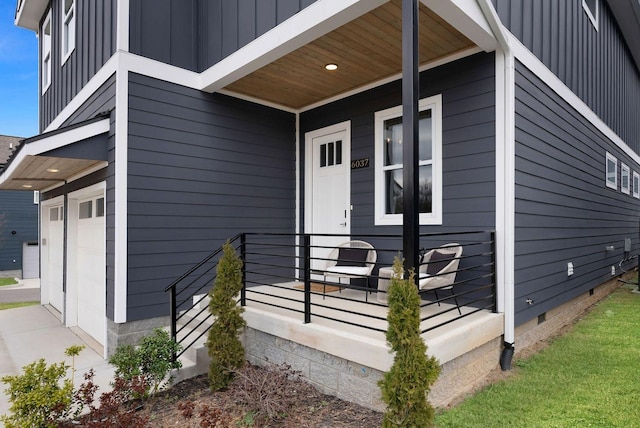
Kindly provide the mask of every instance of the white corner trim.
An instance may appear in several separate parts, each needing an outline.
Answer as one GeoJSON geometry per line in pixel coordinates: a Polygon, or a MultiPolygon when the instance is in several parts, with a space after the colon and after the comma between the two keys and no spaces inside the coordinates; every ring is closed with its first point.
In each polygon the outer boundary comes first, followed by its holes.
{"type": "Polygon", "coordinates": [[[622,150],[626,154],[637,163],[640,163],[640,156],[636,153],[583,101],[573,92],[511,33],[507,32],[515,57],[528,69],[544,82],[547,86],[568,103],[579,113],[622,150]]]}
{"type": "Polygon", "coordinates": [[[496,49],[497,43],[490,26],[476,0],[419,0],[426,6],[446,21],[456,29],[486,52],[490,52],[496,49]]]}
{"type": "Polygon", "coordinates": [[[116,50],[120,51],[129,52],[129,20],[130,0],[117,0],[117,9],[116,50]]]}
{"type": "Polygon", "coordinates": [[[116,76],[116,99],[115,120],[115,155],[114,188],[118,190],[114,192],[114,287],[114,307],[113,322],[118,323],[123,323],[127,321],[128,255],[128,247],[127,243],[128,235],[128,209],[127,205],[128,197],[128,87],[128,72],[119,70],[116,76]]]}
{"type": "Polygon", "coordinates": [[[202,73],[202,90],[208,92],[214,92],[310,42],[321,36],[370,11],[387,2],[387,0],[318,0],[237,51],[225,58],[202,73]]]}

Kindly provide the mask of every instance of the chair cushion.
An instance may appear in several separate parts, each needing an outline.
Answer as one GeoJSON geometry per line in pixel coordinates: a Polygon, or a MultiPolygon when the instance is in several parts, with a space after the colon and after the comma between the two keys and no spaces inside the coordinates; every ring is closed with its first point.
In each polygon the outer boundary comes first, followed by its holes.
{"type": "Polygon", "coordinates": [[[338,258],[336,266],[347,266],[366,267],[365,261],[366,261],[368,253],[368,249],[352,248],[344,248],[340,247],[338,254],[338,258]]]}
{"type": "Polygon", "coordinates": [[[434,251],[428,263],[426,273],[430,275],[435,275],[439,273],[443,269],[455,258],[455,254],[447,253],[442,253],[438,251],[434,251]]]}

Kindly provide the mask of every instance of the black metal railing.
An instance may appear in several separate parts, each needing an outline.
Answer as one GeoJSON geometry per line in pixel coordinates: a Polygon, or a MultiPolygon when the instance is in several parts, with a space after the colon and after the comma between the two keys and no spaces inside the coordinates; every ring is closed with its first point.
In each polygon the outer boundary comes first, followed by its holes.
{"type": "MultiPolygon", "coordinates": [[[[230,240],[243,262],[243,286],[238,303],[244,306],[255,304],[276,311],[284,311],[307,324],[319,318],[342,324],[347,324],[381,332],[386,332],[386,311],[375,308],[386,308],[385,291],[377,285],[389,280],[388,270],[403,244],[399,235],[344,235],[253,233],[243,233],[230,240]],[[361,240],[372,244],[377,256],[375,262],[365,264],[372,269],[365,275],[340,278],[325,268],[336,256],[329,254],[340,241],[361,240]]],[[[454,272],[455,281],[438,287],[420,291],[421,299],[421,329],[423,333],[472,315],[478,311],[496,311],[495,274],[495,231],[465,231],[420,235],[422,250],[425,254],[432,249],[451,247],[451,243],[462,246],[462,254],[457,257],[458,265],[454,272]]],[[[182,345],[182,353],[204,336],[213,321],[204,302],[215,281],[217,264],[222,252],[221,248],[208,256],[165,289],[170,295],[171,336],[182,345]]]]}

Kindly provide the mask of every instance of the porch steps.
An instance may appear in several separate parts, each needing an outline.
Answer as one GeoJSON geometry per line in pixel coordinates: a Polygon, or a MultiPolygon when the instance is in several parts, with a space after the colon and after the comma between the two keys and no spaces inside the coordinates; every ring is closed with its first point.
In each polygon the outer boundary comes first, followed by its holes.
{"type": "Polygon", "coordinates": [[[212,323],[212,319],[206,320],[209,315],[209,311],[205,308],[208,306],[208,297],[198,303],[199,297],[194,296],[194,307],[182,313],[180,319],[177,324],[178,336],[178,340],[186,338],[188,344],[199,335],[205,333],[199,338],[179,357],[183,367],[173,371],[173,383],[177,383],[183,380],[188,379],[203,374],[208,373],[210,359],[206,345],[208,336],[206,332],[212,323]],[[186,325],[190,326],[180,333],[180,329],[186,325]],[[205,309],[203,312],[198,314],[201,309],[205,309]]]}

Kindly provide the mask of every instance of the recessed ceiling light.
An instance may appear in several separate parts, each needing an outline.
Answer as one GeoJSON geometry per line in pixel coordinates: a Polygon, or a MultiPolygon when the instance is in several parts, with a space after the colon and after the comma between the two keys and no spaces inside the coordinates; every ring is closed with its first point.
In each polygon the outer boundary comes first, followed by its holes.
{"type": "Polygon", "coordinates": [[[338,66],[339,65],[332,63],[330,63],[325,65],[325,69],[331,71],[337,70],[338,66]]]}
{"type": "Polygon", "coordinates": [[[49,172],[54,173],[55,173],[59,172],[59,169],[54,168],[50,168],[46,170],[49,172]]]}
{"type": "Polygon", "coordinates": [[[29,184],[25,184],[21,186],[24,188],[32,188],[33,186],[29,184]]]}

